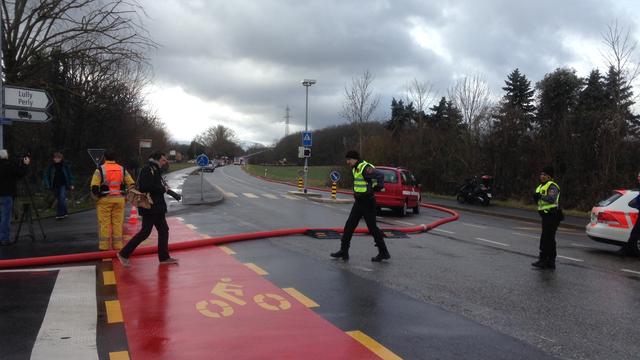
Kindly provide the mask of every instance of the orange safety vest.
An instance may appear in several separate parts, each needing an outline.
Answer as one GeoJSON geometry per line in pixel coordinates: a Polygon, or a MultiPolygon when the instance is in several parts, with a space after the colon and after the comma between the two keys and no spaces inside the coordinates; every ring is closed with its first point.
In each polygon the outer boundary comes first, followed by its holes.
{"type": "Polygon", "coordinates": [[[125,172],[124,167],[115,163],[105,163],[100,167],[102,178],[102,184],[105,185],[101,187],[101,195],[118,196],[122,196],[125,192],[123,187],[125,172]]]}

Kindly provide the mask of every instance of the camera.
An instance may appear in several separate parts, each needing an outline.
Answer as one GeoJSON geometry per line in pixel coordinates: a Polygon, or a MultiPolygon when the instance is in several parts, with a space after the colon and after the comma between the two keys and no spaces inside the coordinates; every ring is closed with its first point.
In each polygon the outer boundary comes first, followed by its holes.
{"type": "Polygon", "coordinates": [[[182,197],[181,195],[177,193],[170,189],[167,189],[166,193],[177,201],[180,201],[182,197]]]}

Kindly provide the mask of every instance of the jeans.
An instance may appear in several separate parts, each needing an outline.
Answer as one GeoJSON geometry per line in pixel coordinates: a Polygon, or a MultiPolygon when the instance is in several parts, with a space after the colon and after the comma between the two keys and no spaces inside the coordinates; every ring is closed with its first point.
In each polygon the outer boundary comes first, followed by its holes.
{"type": "Polygon", "coordinates": [[[10,242],[10,223],[12,214],[13,198],[10,196],[0,196],[0,242],[10,242]]]}
{"type": "Polygon", "coordinates": [[[66,186],[62,186],[58,188],[54,188],[53,191],[57,201],[57,205],[56,216],[60,217],[68,214],[68,212],[66,200],[66,186]]]}

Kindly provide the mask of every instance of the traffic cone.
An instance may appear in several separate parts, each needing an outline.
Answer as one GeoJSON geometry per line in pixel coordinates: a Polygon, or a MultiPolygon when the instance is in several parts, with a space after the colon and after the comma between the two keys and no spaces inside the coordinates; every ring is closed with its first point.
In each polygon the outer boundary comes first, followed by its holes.
{"type": "Polygon", "coordinates": [[[128,224],[135,225],[139,224],[138,223],[138,214],[137,207],[133,206],[131,206],[131,209],[128,221],[128,224]]]}

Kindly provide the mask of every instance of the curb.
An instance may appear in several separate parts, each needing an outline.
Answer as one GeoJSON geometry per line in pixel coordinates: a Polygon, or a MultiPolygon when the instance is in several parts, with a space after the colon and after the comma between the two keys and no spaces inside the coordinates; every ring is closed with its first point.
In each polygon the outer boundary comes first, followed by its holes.
{"type": "Polygon", "coordinates": [[[318,198],[312,197],[308,199],[315,202],[323,203],[327,203],[344,204],[349,204],[354,202],[354,200],[352,199],[340,199],[322,198],[318,198]]]}
{"type": "MultiPolygon", "coordinates": [[[[183,184],[183,197],[182,204],[186,206],[195,205],[210,205],[215,204],[224,200],[224,195],[222,191],[216,185],[212,184],[207,181],[207,185],[209,185],[215,194],[212,199],[207,199],[203,201],[199,200],[192,202],[185,202],[185,199],[195,194],[191,192],[185,192],[185,187],[183,184]]],[[[184,182],[185,185],[191,178],[200,175],[189,175],[184,182]]],[[[204,193],[211,193],[211,191],[207,191],[204,193]]]]}

